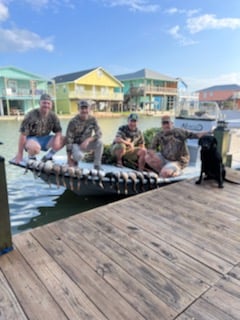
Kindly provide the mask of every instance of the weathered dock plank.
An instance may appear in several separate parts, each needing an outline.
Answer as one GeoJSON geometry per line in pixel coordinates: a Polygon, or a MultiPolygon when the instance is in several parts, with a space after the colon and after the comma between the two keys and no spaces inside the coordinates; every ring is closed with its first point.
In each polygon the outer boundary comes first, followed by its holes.
{"type": "Polygon", "coordinates": [[[0,257],[0,320],[16,319],[21,320],[31,319],[132,320],[236,320],[240,318],[240,212],[239,208],[240,185],[225,183],[224,189],[219,189],[214,182],[205,182],[197,187],[193,181],[183,181],[163,188],[157,189],[126,199],[14,236],[13,240],[14,251],[0,257]]]}
{"type": "Polygon", "coordinates": [[[174,281],[170,281],[162,274],[158,272],[144,261],[141,260],[129,250],[125,249],[120,243],[111,239],[101,231],[94,228],[94,226],[87,221],[83,221],[82,219],[80,224],[75,227],[75,231],[77,230],[86,239],[107,256],[116,263],[132,277],[136,279],[161,300],[170,307],[177,311],[182,310],[184,306],[192,301],[193,297],[186,291],[176,285],[174,281]]]}
{"type": "Polygon", "coordinates": [[[119,215],[121,210],[121,216],[135,222],[138,227],[150,230],[155,236],[160,238],[170,244],[174,243],[174,246],[179,250],[199,261],[204,264],[220,273],[227,272],[232,268],[232,264],[219,257],[205,249],[201,242],[195,241],[195,233],[191,231],[191,227],[188,229],[182,230],[182,228],[173,222],[172,225],[165,223],[161,216],[161,212],[166,210],[161,208],[161,202],[164,198],[161,199],[161,193],[158,197],[160,200],[159,204],[155,206],[151,204],[151,199],[147,199],[146,203],[140,199],[137,203],[131,203],[130,205],[126,202],[121,205],[121,208],[114,207],[114,209],[119,215]]]}
{"type": "MultiPolygon", "coordinates": [[[[57,304],[52,295],[48,291],[44,283],[41,282],[37,274],[33,270],[31,265],[32,261],[27,262],[18,250],[15,250],[8,254],[0,257],[0,262],[1,269],[5,276],[22,308],[28,319],[41,320],[44,318],[47,319],[59,319],[64,320],[68,319],[58,303],[57,304]]],[[[25,315],[23,318],[20,318],[21,314],[15,319],[24,319],[25,315]]],[[[3,319],[5,319],[5,315],[3,315],[3,319]]]]}
{"type": "Polygon", "coordinates": [[[1,287],[0,294],[0,318],[1,320],[8,319],[17,319],[18,317],[23,320],[27,319],[20,304],[19,304],[17,299],[14,293],[9,286],[6,279],[1,271],[0,272],[0,289],[1,287]]]}
{"type": "Polygon", "coordinates": [[[84,238],[78,224],[69,224],[67,227],[65,223],[61,223],[54,227],[54,232],[64,238],[64,242],[68,244],[71,248],[76,250],[81,257],[91,266],[96,273],[100,276],[125,298],[125,300],[137,310],[141,314],[149,319],[155,319],[159,316],[163,319],[170,319],[177,314],[173,309],[160,300],[135,278],[130,275],[124,268],[113,260],[112,257],[105,254],[84,238]]]}
{"type": "Polygon", "coordinates": [[[77,248],[71,249],[64,237],[60,237],[52,231],[54,228],[47,227],[43,229],[39,229],[34,232],[34,235],[41,244],[56,261],[68,276],[72,278],[83,292],[94,302],[99,310],[104,314],[106,318],[119,319],[125,319],[129,317],[132,319],[144,319],[134,308],[130,306],[120,294],[109,285],[97,270],[91,267],[78,252],[77,248]]]}
{"type": "MultiPolygon", "coordinates": [[[[139,259],[156,270],[160,273],[167,279],[171,279],[175,285],[181,288],[187,292],[191,292],[194,297],[205,291],[209,288],[209,285],[203,281],[200,277],[192,276],[189,269],[185,270],[185,269],[175,264],[174,261],[170,261],[164,256],[160,255],[150,248],[143,243],[138,241],[133,238],[127,237],[126,233],[122,231],[118,228],[118,219],[116,226],[110,223],[104,219],[103,211],[100,209],[101,218],[98,216],[89,214],[86,220],[90,220],[93,224],[92,229],[95,225],[101,232],[103,232],[114,241],[118,242],[120,245],[130,252],[134,252],[134,255],[139,259]]],[[[148,233],[142,230],[141,234],[142,233],[148,233]]]]}
{"type": "Polygon", "coordinates": [[[159,237],[151,233],[151,229],[146,232],[146,228],[144,229],[138,226],[134,223],[130,222],[119,215],[113,215],[105,208],[99,208],[98,215],[105,218],[113,224],[120,228],[126,232],[128,238],[135,239],[139,242],[150,248],[155,252],[157,252],[159,261],[162,257],[171,262],[178,268],[186,270],[186,273],[191,273],[195,279],[200,279],[204,282],[208,284],[216,283],[215,282],[219,277],[219,273],[209,268],[203,264],[193,258],[187,254],[176,248],[174,243],[168,243],[159,237]]]}
{"type": "Polygon", "coordinates": [[[20,250],[22,254],[27,261],[31,261],[31,267],[50,293],[58,303],[60,306],[64,306],[64,312],[69,319],[76,319],[79,317],[82,319],[96,319],[98,320],[105,319],[96,307],[89,299],[79,288],[71,278],[67,276],[67,275],[52,257],[48,254],[34,237],[30,233],[26,233],[19,236],[15,247],[20,250]]]}
{"type": "Polygon", "coordinates": [[[194,319],[200,320],[203,319],[217,320],[221,319],[228,320],[235,320],[239,319],[240,311],[240,282],[230,277],[224,277],[217,282],[211,289],[184,312],[181,316],[177,317],[177,320],[194,319]]]}

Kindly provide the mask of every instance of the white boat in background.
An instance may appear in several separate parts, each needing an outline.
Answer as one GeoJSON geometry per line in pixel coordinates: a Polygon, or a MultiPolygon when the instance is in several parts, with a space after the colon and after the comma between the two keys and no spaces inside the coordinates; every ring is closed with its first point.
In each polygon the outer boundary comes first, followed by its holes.
{"type": "MultiPolygon", "coordinates": [[[[228,138],[227,141],[227,145],[224,146],[226,155],[226,157],[231,155],[231,168],[240,168],[240,111],[232,110],[221,110],[216,102],[210,101],[198,102],[200,101],[186,100],[181,101],[183,102],[177,106],[175,113],[175,117],[174,121],[175,127],[182,128],[196,132],[213,132],[218,129],[220,135],[225,133],[228,138]]],[[[189,140],[187,144],[193,148],[191,149],[198,148],[198,140],[189,140]]]]}
{"type": "Polygon", "coordinates": [[[193,103],[184,101],[186,102],[177,106],[175,112],[175,117],[174,121],[175,127],[182,128],[192,131],[196,132],[200,132],[207,131],[212,132],[218,125],[219,121],[224,121],[224,115],[221,111],[217,103],[215,102],[203,102],[193,103]]]}
{"type": "Polygon", "coordinates": [[[217,128],[218,125],[222,123],[226,129],[230,129],[235,128],[235,129],[240,128],[240,111],[234,110],[220,110],[219,106],[217,102],[211,101],[206,101],[202,102],[196,101],[186,101],[186,100],[177,106],[175,110],[175,120],[174,118],[175,127],[184,128],[193,131],[197,132],[208,131],[212,131],[217,128]]]}

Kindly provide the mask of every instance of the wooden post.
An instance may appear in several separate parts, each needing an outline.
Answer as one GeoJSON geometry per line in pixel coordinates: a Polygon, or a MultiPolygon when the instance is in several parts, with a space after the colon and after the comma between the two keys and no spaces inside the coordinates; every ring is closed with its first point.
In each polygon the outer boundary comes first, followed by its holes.
{"type": "Polygon", "coordinates": [[[5,169],[4,158],[0,157],[0,205],[1,203],[0,212],[0,256],[5,253],[9,252],[13,249],[12,244],[11,227],[10,222],[10,218],[8,201],[8,197],[6,179],[5,169]]]}
{"type": "Polygon", "coordinates": [[[214,135],[217,140],[218,143],[217,148],[221,155],[223,160],[223,163],[229,165],[229,159],[227,159],[228,149],[229,149],[230,133],[229,129],[226,126],[225,122],[223,122],[219,121],[218,124],[217,128],[214,131],[214,135]]]}

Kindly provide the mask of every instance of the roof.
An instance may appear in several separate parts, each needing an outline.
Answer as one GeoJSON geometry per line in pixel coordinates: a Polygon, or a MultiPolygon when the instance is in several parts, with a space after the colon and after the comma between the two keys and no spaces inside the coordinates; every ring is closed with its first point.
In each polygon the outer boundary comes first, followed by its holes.
{"type": "Polygon", "coordinates": [[[50,81],[50,79],[34,74],[18,68],[11,66],[8,66],[4,67],[0,67],[0,77],[5,77],[13,79],[17,79],[24,80],[24,79],[29,80],[35,80],[46,81],[50,81]]]}
{"type": "Polygon", "coordinates": [[[170,77],[159,73],[148,69],[142,69],[133,73],[124,74],[115,76],[118,80],[123,81],[129,80],[144,79],[142,78],[148,79],[161,80],[178,82],[179,81],[175,78],[170,77]]]}
{"type": "Polygon", "coordinates": [[[116,82],[117,82],[120,87],[123,87],[123,84],[115,77],[109,73],[101,67],[98,67],[90,69],[67,74],[60,75],[53,78],[54,79],[56,84],[61,83],[72,82],[92,72],[100,69],[101,70],[107,75],[111,78],[116,82]]]}
{"type": "Polygon", "coordinates": [[[57,76],[52,79],[54,79],[56,83],[62,83],[75,81],[76,79],[80,78],[89,73],[97,69],[98,68],[91,68],[93,69],[84,70],[72,73],[65,74],[57,76]]]}
{"type": "Polygon", "coordinates": [[[216,91],[236,91],[240,90],[240,85],[234,84],[229,84],[227,85],[218,85],[209,87],[204,89],[198,90],[198,92],[216,91]]]}

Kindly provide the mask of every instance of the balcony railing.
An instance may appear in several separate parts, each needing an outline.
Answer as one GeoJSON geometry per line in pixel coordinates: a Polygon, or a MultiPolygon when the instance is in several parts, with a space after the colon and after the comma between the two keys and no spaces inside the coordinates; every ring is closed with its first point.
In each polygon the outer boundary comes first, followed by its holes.
{"type": "Polygon", "coordinates": [[[133,87],[129,89],[130,94],[135,95],[142,96],[150,94],[161,95],[161,94],[165,95],[169,94],[170,95],[177,95],[178,93],[178,89],[176,88],[163,87],[147,85],[145,86],[133,87]]]}
{"type": "Polygon", "coordinates": [[[39,99],[39,98],[43,93],[47,92],[52,96],[54,96],[53,92],[51,92],[47,89],[38,89],[34,90],[28,89],[20,89],[4,88],[6,89],[2,89],[2,97],[9,99],[19,98],[32,99],[39,99]]]}
{"type": "Polygon", "coordinates": [[[87,99],[96,100],[115,101],[123,101],[123,93],[103,93],[99,92],[87,91],[86,90],[81,92],[75,91],[69,91],[69,98],[72,99],[87,99]]]}

